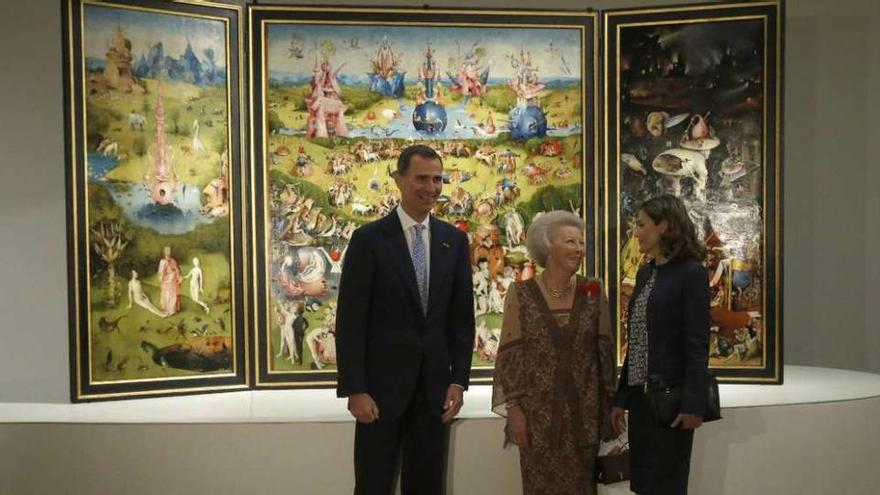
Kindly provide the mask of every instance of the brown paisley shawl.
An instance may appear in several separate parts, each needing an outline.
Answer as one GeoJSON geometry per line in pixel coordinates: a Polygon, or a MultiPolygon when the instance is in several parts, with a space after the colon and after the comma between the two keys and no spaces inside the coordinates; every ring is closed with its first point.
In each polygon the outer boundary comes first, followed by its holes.
{"type": "MultiPolygon", "coordinates": [[[[507,407],[518,404],[524,412],[531,442],[531,447],[520,449],[524,494],[554,494],[595,493],[592,468],[600,439],[610,437],[609,415],[615,383],[610,317],[607,300],[603,290],[577,290],[570,312],[550,309],[536,281],[532,279],[511,285],[505,303],[504,322],[495,370],[493,393],[493,411],[505,417],[507,407]]],[[[577,288],[600,282],[578,277],[577,288]]]]}

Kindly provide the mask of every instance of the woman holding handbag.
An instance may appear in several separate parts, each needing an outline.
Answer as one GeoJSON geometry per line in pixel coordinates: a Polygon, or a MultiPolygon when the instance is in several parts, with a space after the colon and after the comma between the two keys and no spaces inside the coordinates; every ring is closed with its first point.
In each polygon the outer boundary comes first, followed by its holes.
{"type": "Polygon", "coordinates": [[[583,222],[576,214],[564,211],[552,211],[535,218],[528,230],[526,242],[530,257],[545,270],[536,277],[511,284],[506,295],[501,338],[495,368],[493,390],[493,411],[507,418],[505,444],[511,442],[519,447],[524,494],[559,495],[589,495],[597,492],[593,469],[600,440],[610,437],[610,409],[615,387],[615,377],[608,305],[600,280],[580,277],[576,272],[581,267],[585,251],[583,222]]]}
{"type": "Polygon", "coordinates": [[[638,210],[634,233],[641,251],[651,260],[639,269],[628,307],[628,346],[611,415],[613,428],[618,435],[626,428],[625,409],[629,411],[629,433],[631,468],[630,490],[641,495],[686,495],[694,432],[702,423],[707,410],[709,326],[709,298],[708,273],[702,263],[705,257],[705,248],[698,240],[695,227],[690,220],[684,203],[675,196],[663,195],[645,201],[638,210]]]}

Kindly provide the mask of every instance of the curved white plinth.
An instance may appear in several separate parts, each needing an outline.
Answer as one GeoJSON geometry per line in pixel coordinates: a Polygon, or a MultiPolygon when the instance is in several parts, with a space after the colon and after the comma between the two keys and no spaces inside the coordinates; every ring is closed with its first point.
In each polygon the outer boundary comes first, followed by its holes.
{"type": "MultiPolygon", "coordinates": [[[[343,422],[352,421],[343,399],[337,399],[333,389],[269,390],[82,404],[0,403],[0,423],[246,423],[343,422]]],[[[784,385],[721,385],[722,409],[834,402],[880,397],[880,375],[843,370],[797,366],[786,366],[784,385]]],[[[487,385],[472,386],[465,396],[465,404],[460,415],[463,419],[490,418],[496,417],[490,412],[491,387],[487,385]]]]}
{"type": "MultiPolygon", "coordinates": [[[[331,390],[247,392],[92,404],[0,404],[0,494],[24,495],[54,493],[88,494],[211,495],[230,493],[329,495],[353,493],[353,421],[347,416],[344,400],[336,399],[331,390]]],[[[784,386],[722,385],[723,420],[700,427],[695,438],[690,491],[691,495],[813,495],[880,494],[880,420],[880,375],[792,366],[786,368],[784,386]]],[[[507,495],[521,493],[517,450],[501,448],[504,421],[489,412],[489,386],[469,390],[462,418],[451,426],[447,495],[507,495]]],[[[629,494],[626,482],[599,489],[602,495],[629,494]]]]}

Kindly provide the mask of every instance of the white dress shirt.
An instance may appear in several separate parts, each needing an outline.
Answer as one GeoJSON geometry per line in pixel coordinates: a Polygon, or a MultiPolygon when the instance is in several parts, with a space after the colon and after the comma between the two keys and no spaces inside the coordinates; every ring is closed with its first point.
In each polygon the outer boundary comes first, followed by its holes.
{"type": "Polygon", "coordinates": [[[427,284],[430,288],[430,213],[423,222],[418,222],[411,218],[403,209],[399,204],[396,209],[405,237],[408,249],[412,261],[413,255],[412,249],[414,238],[413,226],[420,224],[425,226],[422,232],[422,238],[425,249],[425,259],[428,269],[428,275],[427,284]]]}

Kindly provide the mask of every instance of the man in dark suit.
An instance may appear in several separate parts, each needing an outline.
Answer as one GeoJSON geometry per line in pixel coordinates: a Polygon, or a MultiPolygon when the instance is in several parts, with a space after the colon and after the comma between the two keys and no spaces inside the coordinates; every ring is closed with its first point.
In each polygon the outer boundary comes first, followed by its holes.
{"type": "Polygon", "coordinates": [[[392,489],[398,456],[402,445],[401,488],[403,494],[442,494],[447,426],[461,408],[470,373],[474,332],[472,275],[467,236],[450,225],[429,215],[442,189],[442,160],[432,148],[416,144],[402,151],[394,177],[401,194],[401,204],[386,217],[358,228],[353,234],[344,259],[338,299],[337,328],[338,397],[348,397],[348,408],[357,420],[355,436],[355,495],[389,495],[392,489]]]}

